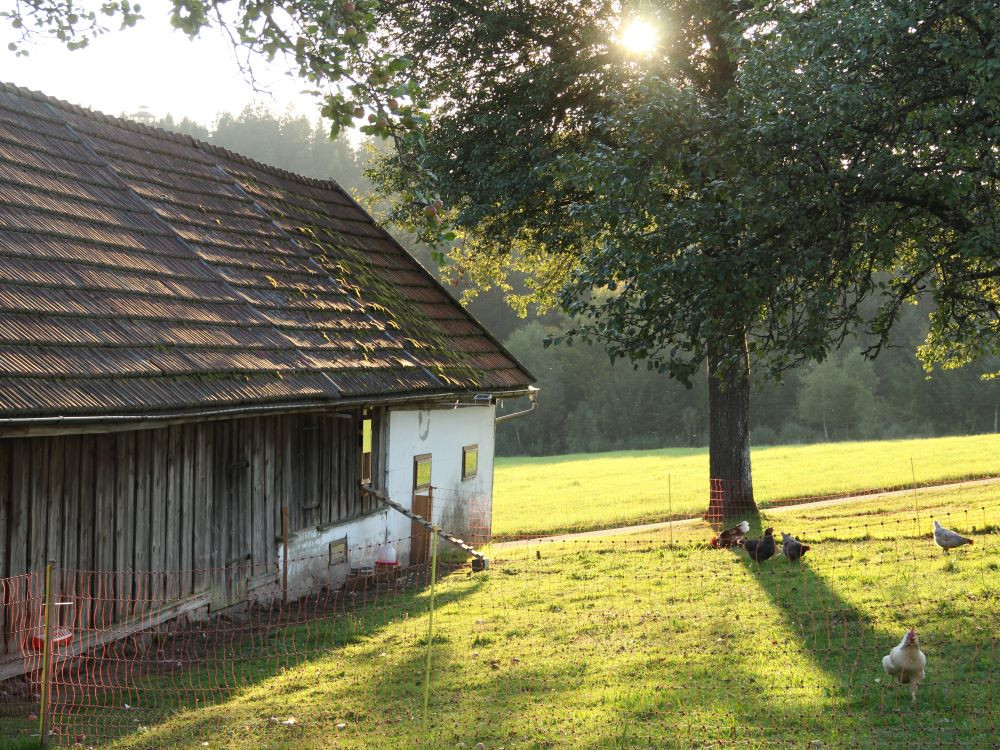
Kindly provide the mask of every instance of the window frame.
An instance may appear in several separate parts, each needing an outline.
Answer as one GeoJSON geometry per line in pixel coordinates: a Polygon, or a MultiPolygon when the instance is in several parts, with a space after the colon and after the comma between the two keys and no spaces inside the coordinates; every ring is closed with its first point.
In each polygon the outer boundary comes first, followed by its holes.
{"type": "Polygon", "coordinates": [[[374,486],[373,467],[373,456],[376,442],[375,437],[375,422],[374,415],[370,414],[362,414],[360,421],[359,438],[360,457],[359,466],[359,479],[362,484],[368,484],[374,486]],[[365,429],[366,421],[369,426],[369,433],[368,438],[369,442],[368,451],[364,451],[365,429]]]}
{"type": "Polygon", "coordinates": [[[470,480],[478,476],[478,443],[467,445],[462,447],[462,453],[461,476],[462,481],[470,480]],[[474,450],[476,456],[475,463],[475,467],[471,473],[466,473],[466,460],[468,453],[474,450]]]}
{"type": "Polygon", "coordinates": [[[428,474],[428,479],[426,484],[418,484],[419,469],[420,463],[426,463],[430,465],[430,470],[432,473],[432,454],[429,453],[415,455],[413,458],[413,487],[414,491],[426,490],[431,488],[431,473],[428,474]]]}

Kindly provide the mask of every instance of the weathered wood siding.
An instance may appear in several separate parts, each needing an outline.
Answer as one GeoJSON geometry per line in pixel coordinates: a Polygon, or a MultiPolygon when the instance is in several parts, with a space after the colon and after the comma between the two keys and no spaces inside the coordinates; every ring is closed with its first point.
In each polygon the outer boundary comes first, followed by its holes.
{"type": "MultiPolygon", "coordinates": [[[[358,488],[360,413],[275,416],[175,425],[158,429],[109,433],[0,439],[0,577],[41,570],[50,558],[63,568],[90,571],[191,571],[180,579],[170,579],[177,591],[137,591],[124,575],[114,594],[119,603],[133,596],[181,596],[214,586],[211,570],[240,565],[243,574],[258,575],[274,568],[282,505],[289,505],[292,530],[346,520],[370,510],[372,501],[358,488]]],[[[162,577],[156,586],[167,586],[162,577]]]]}

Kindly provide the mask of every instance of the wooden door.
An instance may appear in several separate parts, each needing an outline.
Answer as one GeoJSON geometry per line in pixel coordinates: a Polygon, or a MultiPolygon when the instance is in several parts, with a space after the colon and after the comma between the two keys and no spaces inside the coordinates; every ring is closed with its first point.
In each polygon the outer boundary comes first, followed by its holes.
{"type": "MultiPolygon", "coordinates": [[[[415,521],[411,521],[411,565],[428,563],[429,559],[431,530],[415,521]]],[[[427,494],[414,494],[412,508],[413,512],[425,519],[430,520],[432,516],[432,496],[428,490],[427,494]]]]}

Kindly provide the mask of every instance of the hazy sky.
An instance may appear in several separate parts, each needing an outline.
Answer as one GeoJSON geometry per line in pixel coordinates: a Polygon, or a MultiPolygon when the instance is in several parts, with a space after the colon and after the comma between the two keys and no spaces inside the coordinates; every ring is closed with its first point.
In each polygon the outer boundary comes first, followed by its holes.
{"type": "Polygon", "coordinates": [[[195,41],[169,26],[168,3],[163,0],[144,0],[141,4],[145,18],[132,29],[110,32],[92,41],[87,49],[70,52],[56,41],[35,41],[28,57],[17,58],[5,48],[14,31],[0,25],[0,79],[109,114],[133,113],[144,105],[156,116],[171,114],[177,119],[186,116],[209,126],[220,111],[239,112],[246,104],[257,102],[279,112],[289,108],[315,118],[318,109],[313,98],[300,93],[304,87],[299,80],[284,75],[285,68],[278,64],[268,67],[259,60],[255,67],[259,85],[263,83],[271,94],[257,94],[241,74],[229,42],[219,31],[208,29],[195,41]]]}

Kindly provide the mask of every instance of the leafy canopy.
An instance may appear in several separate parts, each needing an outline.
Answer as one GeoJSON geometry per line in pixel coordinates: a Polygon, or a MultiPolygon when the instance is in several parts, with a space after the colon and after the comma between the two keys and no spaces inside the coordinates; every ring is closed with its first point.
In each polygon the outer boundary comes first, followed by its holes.
{"type": "MultiPolygon", "coordinates": [[[[535,299],[557,301],[583,323],[567,335],[601,339],[612,357],[630,357],[686,381],[697,371],[712,342],[743,334],[757,370],[776,375],[803,360],[821,360],[859,326],[875,336],[868,355],[884,347],[904,305],[928,296],[935,304],[930,335],[920,351],[926,362],[956,366],[1000,349],[1000,262],[997,248],[998,42],[1000,11],[993,2],[828,1],[812,3],[665,2],[644,4],[640,10],[662,36],[654,55],[637,59],[613,42],[630,11],[609,2],[435,3],[399,1],[391,4],[422,85],[438,105],[421,150],[410,154],[430,171],[456,225],[470,231],[453,253],[454,269],[484,284],[526,274],[535,299]]],[[[420,177],[387,165],[382,180],[403,194],[418,187],[420,177]]]]}
{"type": "MultiPolygon", "coordinates": [[[[524,280],[533,300],[560,304],[581,321],[566,337],[598,338],[614,358],[627,357],[686,380],[700,367],[712,342],[745,337],[755,367],[774,375],[802,360],[821,359],[859,325],[876,335],[869,355],[883,347],[903,305],[926,296],[935,303],[930,334],[920,352],[927,362],[956,366],[1000,348],[1000,267],[997,238],[1000,7],[990,0],[815,0],[803,3],[708,0],[667,0],[629,4],[608,0],[366,0],[227,3],[174,0],[173,24],[193,35],[210,22],[231,28],[235,43],[267,56],[286,55],[323,97],[322,111],[336,130],[362,121],[364,132],[394,138],[395,156],[378,171],[384,187],[401,197],[397,212],[447,247],[455,272],[483,285],[524,280]],[[621,25],[639,15],[660,32],[653,52],[637,57],[615,42],[621,25]]],[[[24,0],[6,15],[19,28],[60,32],[81,27],[45,0],[24,0]]],[[[100,9],[130,24],[137,9],[106,4],[100,9]]]]}

